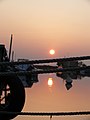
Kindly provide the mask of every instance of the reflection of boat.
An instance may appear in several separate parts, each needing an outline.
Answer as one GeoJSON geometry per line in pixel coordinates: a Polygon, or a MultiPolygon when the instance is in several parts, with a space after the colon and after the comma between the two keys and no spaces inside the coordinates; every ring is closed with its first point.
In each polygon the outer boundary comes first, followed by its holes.
{"type": "MultiPolygon", "coordinates": [[[[62,72],[58,72],[55,74],[59,77],[60,77],[66,81],[66,84],[65,85],[68,91],[72,86],[72,82],[73,80],[72,79],[76,80],[74,79],[78,80],[76,79],[81,79],[83,77],[90,77],[90,69],[86,69],[84,70],[70,71],[62,72]]],[[[62,69],[65,68],[71,68],[78,67],[82,67],[87,66],[82,62],[80,60],[80,62],[76,60],[74,61],[66,61],[62,62],[64,61],[60,62],[57,63],[59,69],[60,68],[62,67],[62,69]]]]}

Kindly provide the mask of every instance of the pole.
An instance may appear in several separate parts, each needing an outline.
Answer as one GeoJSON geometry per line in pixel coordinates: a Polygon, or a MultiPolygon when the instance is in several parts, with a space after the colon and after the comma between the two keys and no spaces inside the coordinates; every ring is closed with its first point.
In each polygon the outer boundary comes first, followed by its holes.
{"type": "Polygon", "coordinates": [[[12,44],[13,34],[11,34],[10,44],[9,51],[9,60],[10,62],[11,54],[12,44]]]}

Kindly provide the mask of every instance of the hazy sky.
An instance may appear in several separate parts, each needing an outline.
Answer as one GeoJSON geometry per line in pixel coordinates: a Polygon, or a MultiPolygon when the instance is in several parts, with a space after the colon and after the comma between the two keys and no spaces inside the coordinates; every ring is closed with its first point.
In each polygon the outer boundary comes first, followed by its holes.
{"type": "MultiPolygon", "coordinates": [[[[15,52],[15,57],[16,59],[20,58],[37,59],[51,58],[48,51],[52,48],[55,49],[56,53],[53,57],[76,56],[86,55],[90,55],[90,4],[89,0],[0,0],[0,43],[4,43],[8,49],[9,46],[10,34],[13,34],[13,48],[15,52]]],[[[39,76],[40,82],[32,87],[32,89],[26,90],[27,92],[27,101],[24,110],[33,111],[61,111],[82,110],[87,109],[87,111],[90,107],[90,90],[89,86],[90,84],[89,80],[83,79],[82,81],[74,82],[74,86],[71,90],[67,92],[63,84],[62,80],[57,78],[54,76],[52,76],[55,81],[53,88],[50,90],[47,85],[47,80],[49,76],[46,75],[42,76],[39,76]]],[[[15,120],[19,120],[21,118],[15,118],[15,120]]]]}
{"type": "Polygon", "coordinates": [[[57,57],[81,55],[88,55],[90,50],[89,43],[90,45],[90,3],[86,0],[1,0],[0,7],[0,41],[8,46],[11,32],[14,36],[14,41],[13,39],[14,48],[17,58],[20,57],[25,57],[30,59],[43,58],[49,57],[48,52],[50,48],[54,48],[56,51],[56,55],[57,57]]]}

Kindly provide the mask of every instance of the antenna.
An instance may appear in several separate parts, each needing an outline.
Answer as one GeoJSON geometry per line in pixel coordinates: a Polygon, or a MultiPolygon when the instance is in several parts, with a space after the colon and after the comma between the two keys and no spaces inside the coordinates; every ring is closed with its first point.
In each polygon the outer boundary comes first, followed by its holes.
{"type": "Polygon", "coordinates": [[[13,34],[11,34],[10,44],[9,51],[9,60],[10,62],[11,54],[12,44],[13,34]]]}

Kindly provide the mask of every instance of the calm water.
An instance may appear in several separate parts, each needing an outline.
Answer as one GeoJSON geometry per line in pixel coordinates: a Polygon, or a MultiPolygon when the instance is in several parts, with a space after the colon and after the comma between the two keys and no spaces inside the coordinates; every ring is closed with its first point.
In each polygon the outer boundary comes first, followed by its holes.
{"type": "MultiPolygon", "coordinates": [[[[90,109],[90,82],[89,78],[86,77],[79,80],[75,80],[73,83],[73,87],[68,91],[66,89],[64,83],[65,85],[65,81],[64,81],[60,78],[56,78],[56,76],[54,75],[52,76],[54,80],[54,86],[53,84],[52,88],[48,88],[47,81],[48,77],[44,75],[39,77],[40,81],[40,82],[36,84],[30,89],[26,89],[26,102],[23,111],[38,112],[58,112],[77,111],[81,111],[90,110],[89,107],[90,109]]],[[[88,114],[87,116],[83,115],[84,116],[65,116],[55,117],[55,116],[51,118],[48,115],[47,117],[45,116],[41,117],[43,116],[37,117],[39,116],[19,116],[13,119],[16,120],[61,120],[59,119],[64,120],[89,120],[90,118],[90,117],[88,114]]]]}

